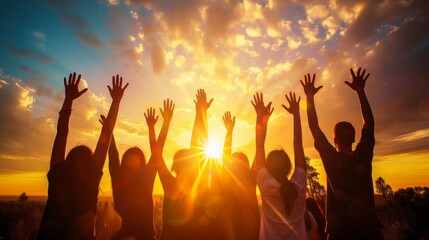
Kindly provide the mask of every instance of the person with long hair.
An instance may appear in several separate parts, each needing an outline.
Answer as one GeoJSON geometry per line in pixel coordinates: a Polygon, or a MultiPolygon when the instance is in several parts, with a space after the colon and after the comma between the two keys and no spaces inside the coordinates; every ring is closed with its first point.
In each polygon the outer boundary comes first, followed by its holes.
{"type": "Polygon", "coordinates": [[[290,179],[288,179],[288,175],[291,171],[292,165],[289,157],[284,150],[277,150],[271,151],[265,160],[265,149],[264,144],[266,136],[268,120],[274,110],[271,106],[271,102],[265,106],[262,93],[256,93],[252,102],[257,115],[256,128],[256,151],[254,163],[252,169],[257,172],[256,180],[261,194],[262,202],[259,240],[292,239],[307,239],[304,217],[305,205],[306,179],[306,166],[302,140],[301,119],[300,121],[299,104],[300,98],[297,99],[294,93],[285,96],[290,106],[289,107],[283,106],[289,113],[293,115],[294,123],[294,157],[295,169],[290,179]]]}
{"type": "MultiPolygon", "coordinates": [[[[126,239],[130,238],[143,239],[154,239],[155,235],[153,220],[153,200],[152,196],[156,170],[152,156],[147,164],[142,150],[138,147],[132,147],[125,151],[122,157],[122,161],[120,164],[119,153],[117,149],[114,135],[112,133],[112,137],[109,149],[109,170],[111,178],[112,188],[112,192],[114,203],[114,208],[121,218],[121,226],[118,232],[113,233],[112,239],[126,239]]],[[[150,107],[144,115],[148,126],[148,134],[154,134],[154,127],[157,120],[155,117],[155,110],[150,107]]],[[[100,123],[104,124],[105,117],[101,114],[100,123]]]]}
{"type": "Polygon", "coordinates": [[[238,239],[257,240],[259,237],[259,211],[256,193],[256,177],[255,172],[251,170],[248,158],[243,152],[236,152],[232,154],[232,141],[233,131],[235,124],[235,117],[231,117],[230,111],[224,113],[223,119],[224,125],[227,131],[224,144],[222,167],[223,192],[226,202],[226,207],[223,212],[225,216],[224,219],[226,227],[227,235],[229,239],[240,240],[238,239]]]}
{"type": "Polygon", "coordinates": [[[49,183],[48,192],[48,197],[40,227],[38,232],[37,239],[94,239],[94,227],[96,215],[99,185],[102,175],[102,170],[106,157],[109,144],[118,114],[120,102],[128,83],[122,88],[122,77],[112,77],[112,87],[108,86],[109,92],[112,98],[112,103],[106,119],[101,131],[94,154],[88,146],[78,146],[72,149],[65,159],[66,145],[69,128],[69,123],[73,101],[85,93],[87,89],[79,91],[78,86],[81,79],[81,74],[77,78],[75,73],[69,75],[68,81],[64,77],[65,97],[58,121],[57,132],[54,142],[50,162],[50,169],[47,175],[49,183]]]}
{"type": "Polygon", "coordinates": [[[372,166],[373,152],[375,144],[374,129],[375,122],[371,108],[364,89],[366,82],[369,77],[369,72],[366,76],[366,71],[359,68],[356,74],[351,68],[352,82],[345,82],[350,88],[356,92],[360,103],[363,125],[360,140],[353,151],[352,145],[355,141],[355,129],[351,123],[343,121],[337,123],[334,128],[334,147],[328,140],[319,126],[315,105],[314,97],[323,86],[315,87],[315,73],[312,77],[308,73],[301,82],[307,98],[307,113],[309,126],[314,139],[314,146],[319,153],[325,169],[327,177],[326,228],[329,239],[382,239],[381,230],[381,224],[375,212],[374,205],[374,191],[372,177],[372,166]]]}

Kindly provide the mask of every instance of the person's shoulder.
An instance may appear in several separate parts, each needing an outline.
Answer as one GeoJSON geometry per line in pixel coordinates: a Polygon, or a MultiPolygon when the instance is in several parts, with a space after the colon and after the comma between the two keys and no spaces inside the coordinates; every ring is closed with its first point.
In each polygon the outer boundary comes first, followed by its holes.
{"type": "Polygon", "coordinates": [[[297,187],[304,188],[306,187],[307,172],[302,168],[300,167],[296,167],[290,181],[296,185],[297,187]]]}
{"type": "Polygon", "coordinates": [[[47,174],[48,179],[53,177],[60,176],[64,176],[66,169],[66,162],[64,161],[62,161],[55,164],[56,165],[51,166],[47,174]]]}
{"type": "Polygon", "coordinates": [[[267,168],[264,166],[265,167],[261,167],[256,173],[256,177],[257,181],[259,181],[263,179],[265,179],[269,177],[271,177],[271,175],[267,168]]]}

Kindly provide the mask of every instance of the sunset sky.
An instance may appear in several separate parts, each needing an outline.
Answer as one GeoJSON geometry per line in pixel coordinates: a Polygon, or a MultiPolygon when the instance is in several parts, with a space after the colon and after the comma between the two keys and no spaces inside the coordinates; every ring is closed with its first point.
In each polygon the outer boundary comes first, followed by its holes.
{"type": "MultiPolygon", "coordinates": [[[[109,0],[86,1],[56,0],[15,1],[0,1],[0,30],[0,195],[16,195],[25,191],[29,195],[46,195],[48,182],[46,176],[59,111],[64,97],[63,78],[71,72],[81,73],[84,80],[80,87],[88,86],[89,91],[74,102],[66,151],[82,143],[94,149],[101,127],[98,121],[99,114],[106,114],[111,101],[106,85],[110,83],[112,75],[121,74],[130,84],[124,95],[114,133],[118,144],[120,155],[131,146],[141,146],[148,159],[150,155],[146,124],[143,113],[149,107],[161,108],[163,99],[172,98],[176,106],[164,153],[168,167],[175,151],[189,146],[191,129],[195,115],[194,97],[198,88],[205,88],[208,98],[215,98],[208,112],[210,136],[222,144],[226,133],[221,117],[226,110],[237,118],[233,139],[233,151],[242,151],[252,160],[254,155],[254,135],[255,113],[250,101],[254,92],[263,91],[266,101],[273,101],[274,112],[270,119],[266,144],[266,151],[282,148],[293,157],[292,118],[280,105],[287,103],[283,95],[291,90],[301,96],[301,112],[305,153],[321,174],[321,183],[326,186],[326,178],[307,123],[305,96],[299,80],[307,73],[317,73],[316,85],[324,86],[315,98],[321,128],[332,142],[334,123],[344,120],[352,122],[359,134],[362,126],[359,104],[356,94],[343,82],[351,80],[349,69],[361,66],[371,73],[365,89],[376,120],[376,144],[373,165],[373,180],[381,175],[394,190],[409,186],[429,186],[429,1],[423,0],[302,0],[229,0],[109,0]]],[[[100,189],[100,196],[111,195],[110,178],[106,163],[100,189]]],[[[154,194],[162,194],[162,187],[157,179],[154,194]]],[[[157,125],[158,131],[162,123],[161,117],[157,125]]]]}

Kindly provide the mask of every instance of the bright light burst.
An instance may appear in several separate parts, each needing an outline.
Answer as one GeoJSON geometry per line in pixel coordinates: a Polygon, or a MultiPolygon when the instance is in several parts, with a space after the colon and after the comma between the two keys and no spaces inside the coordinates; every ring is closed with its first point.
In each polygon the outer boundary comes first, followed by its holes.
{"type": "Polygon", "coordinates": [[[208,159],[214,159],[220,163],[221,163],[222,158],[223,150],[222,142],[219,139],[215,138],[209,138],[204,148],[204,152],[208,159]]]}

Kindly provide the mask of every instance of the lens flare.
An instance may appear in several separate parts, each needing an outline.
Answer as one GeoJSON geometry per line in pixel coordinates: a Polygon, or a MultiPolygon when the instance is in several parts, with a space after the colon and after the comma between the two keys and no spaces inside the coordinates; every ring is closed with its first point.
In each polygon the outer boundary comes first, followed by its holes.
{"type": "Polygon", "coordinates": [[[215,159],[216,161],[221,162],[223,150],[223,147],[221,141],[218,139],[213,138],[209,138],[208,141],[205,146],[204,151],[205,154],[207,158],[211,159],[215,159]]]}

